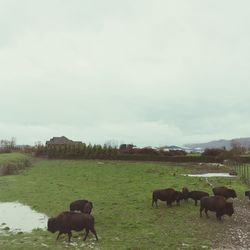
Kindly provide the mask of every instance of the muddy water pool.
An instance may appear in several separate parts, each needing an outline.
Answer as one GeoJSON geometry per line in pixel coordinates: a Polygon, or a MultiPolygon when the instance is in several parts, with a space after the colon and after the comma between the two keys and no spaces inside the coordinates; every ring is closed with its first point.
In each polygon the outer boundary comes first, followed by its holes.
{"type": "Polygon", "coordinates": [[[205,173],[201,174],[183,174],[181,175],[192,177],[236,177],[235,175],[231,175],[228,173],[205,173]]]}
{"type": "Polygon", "coordinates": [[[0,233],[12,232],[16,233],[21,232],[30,232],[34,229],[46,229],[47,225],[48,216],[44,214],[36,212],[37,211],[32,210],[29,206],[16,202],[0,202],[0,233]]]}

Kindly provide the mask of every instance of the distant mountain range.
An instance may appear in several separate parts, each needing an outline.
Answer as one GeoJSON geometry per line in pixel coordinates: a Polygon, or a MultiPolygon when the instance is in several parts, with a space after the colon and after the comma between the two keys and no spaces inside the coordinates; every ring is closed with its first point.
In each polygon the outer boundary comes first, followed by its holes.
{"type": "Polygon", "coordinates": [[[233,144],[240,145],[246,148],[250,148],[250,137],[245,137],[247,138],[237,138],[229,140],[224,140],[224,139],[212,141],[205,143],[200,143],[186,144],[183,146],[190,148],[199,148],[205,150],[203,149],[210,148],[220,148],[224,147],[228,150],[230,150],[231,149],[233,144]]]}

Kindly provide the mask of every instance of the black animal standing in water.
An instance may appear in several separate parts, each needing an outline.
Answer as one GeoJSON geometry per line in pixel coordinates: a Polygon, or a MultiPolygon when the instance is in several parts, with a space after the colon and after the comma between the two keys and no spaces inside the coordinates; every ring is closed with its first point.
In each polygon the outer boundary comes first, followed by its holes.
{"type": "Polygon", "coordinates": [[[48,231],[54,233],[57,231],[59,231],[57,238],[58,241],[60,235],[63,234],[68,234],[68,239],[69,243],[72,235],[71,230],[77,231],[81,231],[84,229],[86,230],[86,234],[83,240],[85,241],[88,235],[88,234],[90,230],[95,236],[97,241],[98,239],[94,226],[94,217],[91,215],[83,213],[66,211],[59,214],[57,217],[49,218],[48,223],[48,231]]]}

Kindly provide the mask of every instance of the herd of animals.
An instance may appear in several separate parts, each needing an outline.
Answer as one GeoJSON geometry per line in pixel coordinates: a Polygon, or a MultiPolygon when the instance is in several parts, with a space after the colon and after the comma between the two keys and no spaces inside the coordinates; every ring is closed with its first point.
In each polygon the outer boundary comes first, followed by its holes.
{"type": "Polygon", "coordinates": [[[61,213],[56,217],[49,218],[48,221],[48,231],[54,233],[58,231],[59,231],[57,238],[58,241],[60,235],[63,234],[68,234],[68,242],[69,240],[69,243],[72,236],[71,230],[77,231],[82,231],[84,228],[86,231],[84,239],[85,242],[90,230],[95,236],[97,241],[98,239],[95,228],[94,227],[94,218],[91,214],[92,209],[94,204],[90,201],[86,200],[76,200],[70,204],[70,211],[66,211],[61,213]],[[80,212],[75,212],[75,211],[79,211],[80,212]]]}
{"type": "MultiPolygon", "coordinates": [[[[186,200],[186,201],[190,198],[194,200],[197,207],[197,201],[200,201],[200,217],[202,217],[202,212],[205,208],[206,215],[208,219],[208,211],[215,212],[218,220],[224,215],[232,216],[234,212],[233,203],[227,198],[233,198],[237,197],[236,193],[234,189],[230,189],[226,187],[216,187],[212,189],[214,196],[209,196],[208,192],[200,191],[189,191],[188,188],[184,187],[181,192],[176,190],[172,188],[160,189],[153,191],[152,196],[152,208],[155,204],[157,207],[157,200],[165,201],[168,206],[172,206],[172,203],[175,202],[179,205],[181,200],[186,200]]],[[[70,211],[66,211],[61,213],[56,217],[48,218],[48,231],[54,233],[59,231],[57,238],[58,241],[60,234],[68,234],[68,241],[70,242],[72,235],[71,231],[82,231],[84,228],[86,232],[84,239],[85,242],[90,230],[95,236],[96,240],[98,239],[94,225],[94,218],[91,214],[93,206],[93,202],[86,200],[76,200],[70,204],[70,211]]],[[[250,190],[245,192],[245,196],[248,196],[250,201],[250,190]]]]}

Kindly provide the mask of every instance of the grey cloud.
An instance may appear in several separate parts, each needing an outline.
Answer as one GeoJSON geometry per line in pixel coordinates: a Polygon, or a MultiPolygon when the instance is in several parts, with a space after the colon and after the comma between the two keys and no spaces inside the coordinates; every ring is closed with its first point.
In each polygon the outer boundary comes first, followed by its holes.
{"type": "Polygon", "coordinates": [[[248,110],[250,42],[248,0],[237,3],[233,1],[162,1],[82,1],[78,0],[70,1],[18,1],[2,0],[0,4],[0,27],[1,31],[0,48],[0,82],[1,96],[0,100],[1,122],[0,138],[13,135],[22,143],[46,139],[51,136],[64,135],[77,139],[85,139],[98,143],[110,139],[129,141],[142,145],[154,145],[174,143],[184,143],[214,139],[248,136],[248,110]]]}

